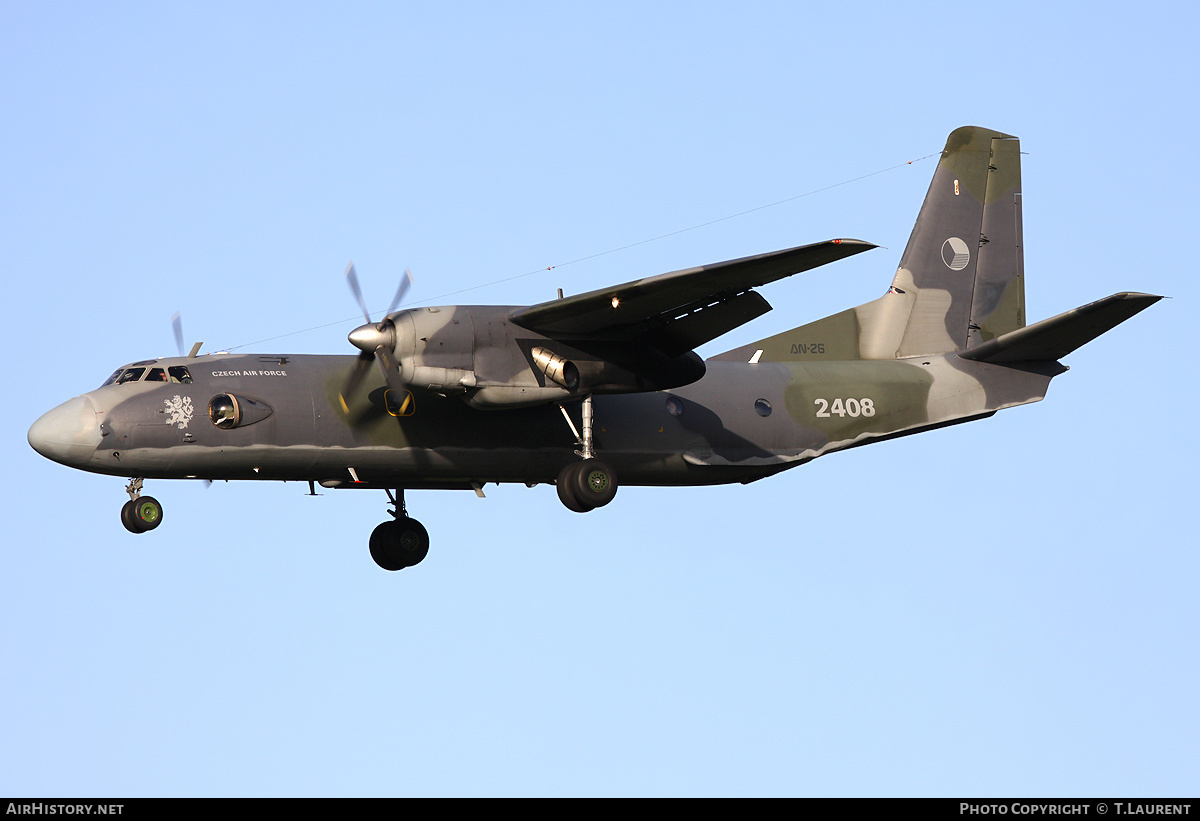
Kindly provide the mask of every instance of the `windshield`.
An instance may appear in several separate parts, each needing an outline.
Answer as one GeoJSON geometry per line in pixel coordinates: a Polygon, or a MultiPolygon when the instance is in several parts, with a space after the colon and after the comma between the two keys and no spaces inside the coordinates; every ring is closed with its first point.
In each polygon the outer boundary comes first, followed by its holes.
{"type": "Polygon", "coordinates": [[[114,384],[119,385],[137,381],[166,382],[180,384],[191,384],[193,380],[186,366],[171,366],[165,369],[158,367],[151,368],[141,367],[133,367],[119,368],[103,383],[102,387],[114,384]]]}

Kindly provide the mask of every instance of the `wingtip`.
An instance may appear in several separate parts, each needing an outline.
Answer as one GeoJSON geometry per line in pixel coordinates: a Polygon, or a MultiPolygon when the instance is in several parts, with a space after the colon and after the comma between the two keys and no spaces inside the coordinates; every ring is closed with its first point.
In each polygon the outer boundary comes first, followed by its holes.
{"type": "Polygon", "coordinates": [[[865,251],[880,247],[876,244],[857,239],[849,238],[836,238],[826,242],[830,245],[842,245],[851,247],[858,251],[865,251]]]}
{"type": "Polygon", "coordinates": [[[1147,307],[1165,298],[1170,298],[1159,295],[1137,292],[1118,292],[1106,298],[1101,299],[1082,307],[1086,309],[1091,309],[1115,301],[1137,303],[1143,307],[1147,307]]]}

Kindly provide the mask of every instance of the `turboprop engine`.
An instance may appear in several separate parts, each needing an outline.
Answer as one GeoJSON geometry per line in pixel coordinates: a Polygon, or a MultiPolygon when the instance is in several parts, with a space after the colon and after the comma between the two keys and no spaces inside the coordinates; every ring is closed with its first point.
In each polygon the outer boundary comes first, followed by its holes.
{"type": "MultiPolygon", "coordinates": [[[[390,313],[377,323],[372,321],[361,298],[352,264],[346,274],[369,322],[351,331],[348,340],[361,352],[344,394],[355,391],[373,359],[377,363],[390,389],[398,395],[412,387],[460,397],[476,409],[498,409],[565,401],[593,394],[630,393],[668,389],[696,381],[706,373],[703,361],[691,350],[670,357],[655,346],[639,340],[620,341],[565,337],[552,338],[514,323],[511,317],[524,308],[508,306],[465,306],[413,308],[390,313]]],[[[407,276],[393,302],[393,309],[407,289],[407,276]]]]}

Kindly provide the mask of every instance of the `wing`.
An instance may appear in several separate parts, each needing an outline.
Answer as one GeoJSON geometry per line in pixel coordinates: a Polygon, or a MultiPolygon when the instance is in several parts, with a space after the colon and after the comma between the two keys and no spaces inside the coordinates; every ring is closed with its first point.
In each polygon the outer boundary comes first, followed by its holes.
{"type": "Polygon", "coordinates": [[[552,338],[576,341],[647,342],[669,356],[679,355],[717,337],[772,309],[765,299],[750,289],[877,247],[859,240],[837,239],[673,272],[524,308],[511,315],[510,320],[520,326],[552,338]]]}

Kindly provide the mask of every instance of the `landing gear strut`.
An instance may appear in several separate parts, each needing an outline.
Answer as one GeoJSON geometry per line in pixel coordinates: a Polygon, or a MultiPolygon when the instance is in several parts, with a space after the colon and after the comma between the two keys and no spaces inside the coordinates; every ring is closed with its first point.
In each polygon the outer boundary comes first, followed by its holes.
{"type": "Polygon", "coordinates": [[[395,520],[382,523],[372,532],[369,543],[371,556],[378,565],[385,570],[394,571],[415,565],[425,558],[429,549],[429,535],[419,521],[408,517],[405,507],[403,489],[398,489],[395,496],[388,490],[389,498],[395,509],[390,512],[395,520]]]}
{"type": "Polygon", "coordinates": [[[121,522],[130,533],[142,533],[154,529],[161,523],[163,512],[161,504],[154,497],[140,495],[143,482],[142,478],[134,477],[125,489],[131,498],[125,503],[120,512],[121,522]]]}
{"type": "Polygon", "coordinates": [[[582,401],[582,435],[575,427],[565,409],[559,405],[564,417],[576,436],[580,449],[575,452],[583,461],[569,464],[562,469],[556,480],[558,495],[564,506],[575,512],[585,513],[609,503],[614,497],[618,487],[615,474],[611,467],[595,457],[592,432],[593,426],[592,396],[588,395],[582,401]]]}

